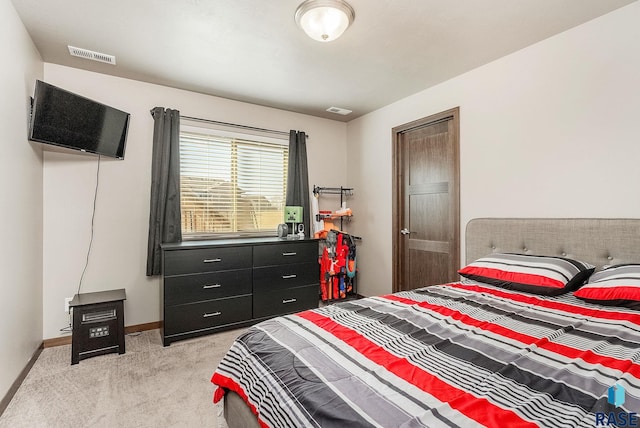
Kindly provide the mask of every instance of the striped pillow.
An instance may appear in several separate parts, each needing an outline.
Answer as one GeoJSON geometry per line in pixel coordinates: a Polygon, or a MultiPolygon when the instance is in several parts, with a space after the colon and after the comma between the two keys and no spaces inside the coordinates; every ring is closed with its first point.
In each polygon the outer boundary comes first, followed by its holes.
{"type": "Polygon", "coordinates": [[[582,285],[593,272],[594,266],[586,263],[565,258],[557,257],[514,254],[502,254],[498,253],[481,258],[458,271],[461,276],[474,280],[498,286],[503,288],[543,295],[558,295],[575,289],[582,285]]]}
{"type": "Polygon", "coordinates": [[[592,276],[588,283],[574,293],[575,296],[589,302],[610,305],[635,307],[640,309],[640,264],[620,264],[606,267],[592,276]]]}

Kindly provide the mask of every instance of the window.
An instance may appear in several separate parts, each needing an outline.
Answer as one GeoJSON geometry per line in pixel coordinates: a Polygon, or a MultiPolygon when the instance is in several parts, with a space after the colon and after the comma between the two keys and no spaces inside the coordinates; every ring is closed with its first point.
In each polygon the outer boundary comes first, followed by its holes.
{"type": "Polygon", "coordinates": [[[288,158],[288,140],[237,134],[219,130],[192,127],[181,125],[180,140],[180,178],[182,230],[184,238],[193,238],[232,235],[275,235],[277,225],[283,221],[284,213],[288,158]]]}

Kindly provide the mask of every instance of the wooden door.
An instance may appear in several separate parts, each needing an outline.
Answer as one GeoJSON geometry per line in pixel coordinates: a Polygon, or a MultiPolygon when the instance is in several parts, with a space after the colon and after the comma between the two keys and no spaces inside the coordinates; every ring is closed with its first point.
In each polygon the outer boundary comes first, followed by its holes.
{"type": "Polygon", "coordinates": [[[409,290],[428,285],[440,284],[459,280],[458,272],[460,261],[459,178],[459,109],[455,108],[393,129],[394,144],[393,223],[393,252],[394,256],[393,291],[409,290]]]}

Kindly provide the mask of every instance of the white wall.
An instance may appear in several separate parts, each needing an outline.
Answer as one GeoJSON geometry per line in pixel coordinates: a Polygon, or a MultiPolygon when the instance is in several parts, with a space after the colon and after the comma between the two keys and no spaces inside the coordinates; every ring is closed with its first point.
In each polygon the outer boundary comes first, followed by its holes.
{"type": "MultiPolygon", "coordinates": [[[[52,84],[131,113],[131,118],[124,162],[103,158],[101,165],[93,246],[82,288],[83,292],[120,288],[126,288],[125,325],[135,325],[159,320],[159,279],[145,277],[148,225],[153,121],[149,111],[156,106],[179,109],[183,115],[285,131],[291,129],[304,130],[308,133],[309,185],[338,186],[346,182],[346,124],[299,114],[80,70],[46,63],[44,80],[52,84]],[[336,154],[326,161],[326,155],[336,154]]],[[[68,317],[64,312],[64,298],[73,296],[77,291],[88,247],[97,161],[96,156],[44,151],[44,305],[43,316],[44,338],[58,337],[59,329],[68,325],[68,317]]]]}
{"type": "Polygon", "coordinates": [[[351,231],[364,237],[358,251],[360,294],[371,295],[391,292],[391,217],[392,127],[455,107],[460,106],[461,182],[461,219],[462,233],[469,219],[480,217],[640,217],[640,167],[640,24],[640,2],[628,6],[551,38],[350,122],[348,126],[348,183],[357,190],[352,202],[355,216],[351,231]]]}
{"type": "Polygon", "coordinates": [[[42,158],[41,149],[27,141],[29,96],[33,94],[36,79],[41,78],[43,73],[43,64],[39,54],[25,30],[10,1],[2,0],[0,6],[0,56],[4,58],[0,73],[0,153],[0,192],[1,196],[0,222],[3,226],[0,254],[0,271],[2,275],[0,286],[0,301],[2,305],[0,312],[0,323],[3,327],[0,333],[0,400],[5,395],[42,341],[42,158]]]}

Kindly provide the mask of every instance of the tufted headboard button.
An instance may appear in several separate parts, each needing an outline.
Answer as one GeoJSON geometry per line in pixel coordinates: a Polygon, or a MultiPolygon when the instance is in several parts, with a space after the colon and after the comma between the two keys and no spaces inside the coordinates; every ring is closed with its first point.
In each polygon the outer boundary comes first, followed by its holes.
{"type": "Polygon", "coordinates": [[[567,255],[567,253],[565,252],[561,252],[561,256],[564,257],[568,256],[567,255]]]}

